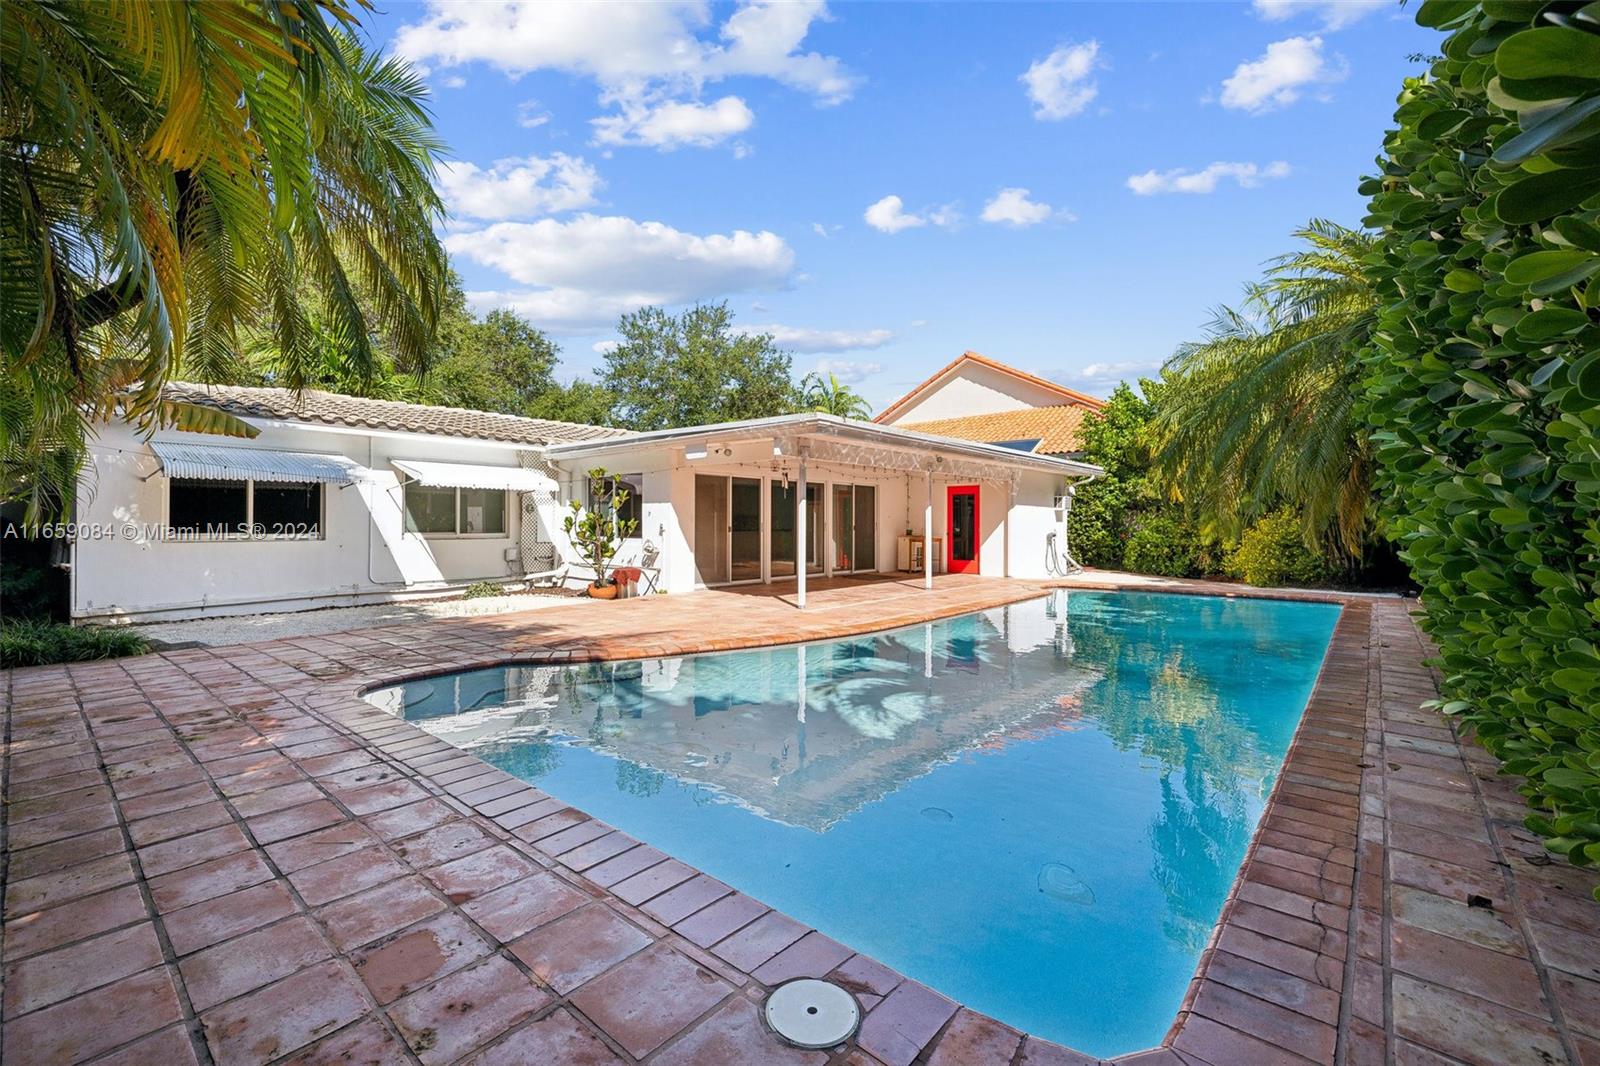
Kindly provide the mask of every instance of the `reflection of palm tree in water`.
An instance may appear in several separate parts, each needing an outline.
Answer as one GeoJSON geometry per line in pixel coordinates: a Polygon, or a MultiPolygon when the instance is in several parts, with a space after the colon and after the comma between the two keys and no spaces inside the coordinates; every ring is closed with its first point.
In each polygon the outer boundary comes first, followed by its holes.
{"type": "MultiPolygon", "coordinates": [[[[1152,877],[1165,893],[1169,906],[1164,928],[1169,940],[1192,952],[1202,948],[1248,841],[1251,817],[1249,800],[1271,777],[1277,763],[1260,748],[1257,734],[1221,710],[1214,683],[1183,645],[1173,645],[1162,631],[1138,625],[1138,620],[1080,613],[1071,617],[1072,638],[1079,661],[1096,661],[1106,675],[1096,691],[1115,696],[1098,704],[1092,713],[1099,728],[1120,750],[1133,751],[1160,764],[1160,812],[1148,830],[1153,856],[1152,877]]],[[[1223,624],[1218,610],[1203,611],[1193,624],[1203,631],[1223,624]]]]}
{"type": "Polygon", "coordinates": [[[1174,785],[1172,772],[1164,772],[1160,779],[1161,813],[1148,830],[1154,858],[1152,876],[1167,896],[1168,911],[1162,926],[1169,940],[1190,952],[1202,950],[1216,917],[1218,904],[1224,899],[1236,871],[1237,856],[1243,852],[1249,836],[1248,818],[1241,794],[1215,791],[1192,759],[1183,769],[1181,790],[1174,785]]]}

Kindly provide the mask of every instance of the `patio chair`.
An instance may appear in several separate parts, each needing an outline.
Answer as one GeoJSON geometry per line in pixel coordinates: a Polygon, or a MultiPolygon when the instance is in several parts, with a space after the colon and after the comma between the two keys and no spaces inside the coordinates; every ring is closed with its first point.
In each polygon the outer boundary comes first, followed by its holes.
{"type": "Polygon", "coordinates": [[[636,567],[640,571],[641,579],[646,585],[646,593],[656,592],[660,575],[660,567],[659,562],[661,553],[659,547],[647,540],[642,547],[640,560],[636,567]]]}

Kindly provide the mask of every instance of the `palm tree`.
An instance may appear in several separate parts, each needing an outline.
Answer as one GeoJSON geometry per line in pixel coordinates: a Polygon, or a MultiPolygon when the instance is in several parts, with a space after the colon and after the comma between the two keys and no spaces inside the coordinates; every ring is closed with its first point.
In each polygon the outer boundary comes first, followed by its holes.
{"type": "Polygon", "coordinates": [[[819,373],[808,373],[800,384],[801,406],[802,410],[822,412],[850,419],[869,420],[872,415],[871,405],[848,385],[840,382],[831,371],[825,378],[819,373]]]}
{"type": "Polygon", "coordinates": [[[161,385],[177,376],[216,381],[236,372],[243,332],[265,330],[277,351],[279,380],[298,389],[323,368],[312,320],[323,322],[358,378],[374,373],[373,335],[381,332],[399,352],[424,363],[446,275],[446,260],[433,228],[443,209],[433,187],[434,157],[441,149],[424,106],[425,87],[407,65],[367,55],[353,34],[352,0],[229,0],[203,4],[140,0],[40,0],[8,5],[0,27],[0,127],[0,201],[7,205],[0,235],[0,498],[26,498],[30,522],[66,511],[94,423],[120,416],[148,431],[163,425],[250,436],[250,426],[216,412],[163,400],[161,385]]]}
{"type": "Polygon", "coordinates": [[[1358,355],[1374,328],[1377,301],[1362,269],[1362,260],[1375,246],[1371,235],[1318,219],[1293,235],[1308,246],[1272,261],[1262,281],[1248,285],[1242,309],[1220,308],[1202,340],[1181,345],[1163,371],[1169,382],[1156,426],[1158,467],[1174,490],[1222,535],[1235,534],[1246,523],[1287,502],[1301,509],[1307,541],[1358,553],[1369,529],[1373,463],[1367,433],[1355,412],[1361,370],[1358,355]]]}

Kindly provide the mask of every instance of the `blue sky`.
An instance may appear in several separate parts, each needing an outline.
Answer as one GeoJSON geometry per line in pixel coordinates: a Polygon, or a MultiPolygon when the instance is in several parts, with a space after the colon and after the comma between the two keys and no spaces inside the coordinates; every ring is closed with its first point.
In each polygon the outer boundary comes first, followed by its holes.
{"type": "Polygon", "coordinates": [[[1103,396],[1119,379],[1151,372],[1271,257],[1288,249],[1291,229],[1316,215],[1355,225],[1363,214],[1356,181],[1371,167],[1403,76],[1421,70],[1407,55],[1435,51],[1437,34],[1414,27],[1406,10],[1385,0],[1256,0],[1252,3],[913,4],[601,4],[390,3],[365,20],[372,37],[425,70],[440,132],[452,149],[442,183],[452,210],[445,241],[477,307],[513,306],[560,341],[565,377],[595,366],[623,308],[727,299],[741,325],[770,328],[795,355],[796,373],[831,367],[879,408],[967,348],[1103,396]]]}

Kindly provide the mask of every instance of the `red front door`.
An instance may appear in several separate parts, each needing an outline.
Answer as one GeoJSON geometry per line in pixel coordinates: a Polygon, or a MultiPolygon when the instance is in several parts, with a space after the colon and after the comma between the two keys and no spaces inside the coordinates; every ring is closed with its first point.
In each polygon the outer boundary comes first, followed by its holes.
{"type": "Polygon", "coordinates": [[[977,573],[979,569],[979,487],[975,485],[948,487],[948,498],[946,536],[947,554],[947,571],[951,573],[977,573]]]}

